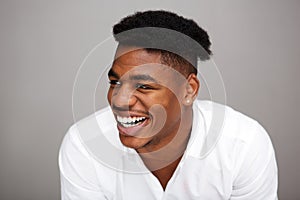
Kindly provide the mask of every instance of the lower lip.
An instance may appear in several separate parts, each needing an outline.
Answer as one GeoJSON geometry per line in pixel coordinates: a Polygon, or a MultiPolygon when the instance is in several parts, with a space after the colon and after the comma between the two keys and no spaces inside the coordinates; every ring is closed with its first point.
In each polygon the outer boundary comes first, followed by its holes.
{"type": "Polygon", "coordinates": [[[144,126],[145,128],[146,122],[147,124],[148,119],[147,119],[140,124],[135,126],[129,127],[125,127],[118,123],[117,126],[118,129],[121,135],[128,136],[134,136],[138,135],[139,130],[141,130],[144,126]]]}

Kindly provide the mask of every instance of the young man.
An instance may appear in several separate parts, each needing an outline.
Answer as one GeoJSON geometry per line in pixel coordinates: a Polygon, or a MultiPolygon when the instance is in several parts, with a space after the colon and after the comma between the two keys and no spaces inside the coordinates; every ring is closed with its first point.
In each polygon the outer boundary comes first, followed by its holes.
{"type": "Polygon", "coordinates": [[[108,74],[110,86],[107,96],[110,107],[99,111],[72,126],[66,136],[61,147],[59,160],[61,176],[62,199],[126,199],[130,200],[137,199],[149,200],[156,199],[237,199],[242,200],[249,199],[277,199],[277,167],[273,148],[270,140],[264,129],[255,121],[228,107],[208,101],[202,101],[196,100],[200,85],[197,75],[197,59],[204,61],[210,58],[210,42],[207,33],[193,21],[165,11],[145,11],[127,17],[114,26],[114,36],[119,43],[113,64],[108,74]],[[119,154],[104,144],[105,138],[109,138],[114,147],[124,153],[119,154]],[[92,146],[99,149],[101,156],[93,155],[90,150],[92,146]],[[91,128],[93,119],[100,128],[91,128]],[[103,135],[102,139],[95,143],[97,135],[103,135]],[[81,138],[89,134],[94,135],[86,140],[81,138]],[[218,119],[213,115],[222,115],[218,119]],[[214,122],[221,119],[221,123],[214,122]],[[115,159],[112,163],[109,158],[115,159]],[[85,129],[79,128],[83,125],[85,129]]]}

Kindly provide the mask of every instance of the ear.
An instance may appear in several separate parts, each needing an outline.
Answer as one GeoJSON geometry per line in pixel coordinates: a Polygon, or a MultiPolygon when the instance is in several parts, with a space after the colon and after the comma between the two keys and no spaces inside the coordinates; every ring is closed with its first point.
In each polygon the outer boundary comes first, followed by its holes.
{"type": "Polygon", "coordinates": [[[200,88],[200,82],[196,75],[193,73],[187,77],[187,79],[185,91],[185,95],[183,100],[183,104],[187,106],[188,106],[192,105],[193,101],[197,98],[198,92],[200,88]]]}

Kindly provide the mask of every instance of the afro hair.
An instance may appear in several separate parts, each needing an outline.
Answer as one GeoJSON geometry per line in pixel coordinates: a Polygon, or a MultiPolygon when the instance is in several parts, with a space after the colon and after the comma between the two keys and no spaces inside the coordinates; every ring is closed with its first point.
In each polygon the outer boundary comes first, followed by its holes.
{"type": "Polygon", "coordinates": [[[197,60],[199,59],[203,61],[210,59],[211,52],[210,48],[211,44],[207,32],[197,25],[193,20],[185,18],[169,11],[159,10],[155,11],[151,11],[137,12],[124,18],[118,23],[113,26],[113,34],[116,41],[121,45],[126,45],[144,47],[149,52],[155,51],[161,53],[162,62],[173,65],[180,66],[181,69],[190,73],[197,73],[197,60]],[[183,65],[185,65],[185,69],[182,69],[183,65]],[[187,67],[187,65],[192,67],[187,67]]]}

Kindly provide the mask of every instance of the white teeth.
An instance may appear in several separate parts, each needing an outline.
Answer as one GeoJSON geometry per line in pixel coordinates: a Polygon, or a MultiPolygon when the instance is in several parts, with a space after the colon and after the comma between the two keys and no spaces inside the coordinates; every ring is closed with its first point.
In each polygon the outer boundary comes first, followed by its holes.
{"type": "Polygon", "coordinates": [[[147,118],[145,117],[125,117],[117,116],[117,121],[121,123],[124,127],[130,127],[135,126],[139,124],[138,122],[143,120],[147,118]]]}
{"type": "Polygon", "coordinates": [[[128,123],[129,122],[128,118],[124,118],[123,121],[123,123],[128,123]]]}

